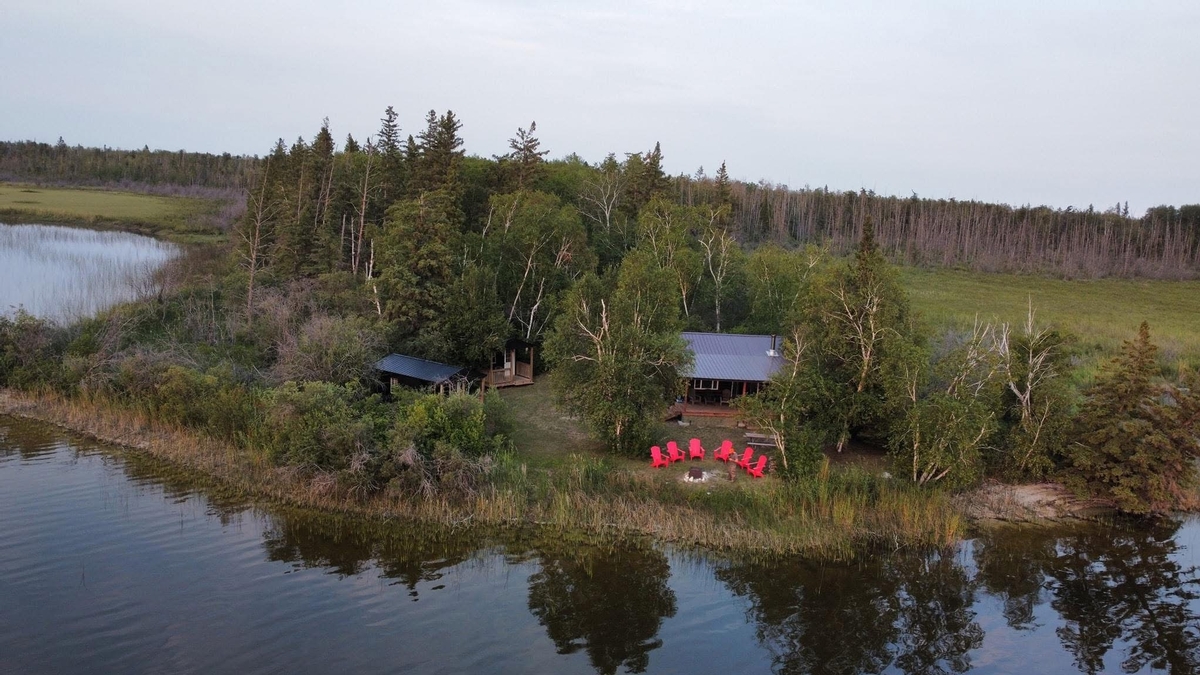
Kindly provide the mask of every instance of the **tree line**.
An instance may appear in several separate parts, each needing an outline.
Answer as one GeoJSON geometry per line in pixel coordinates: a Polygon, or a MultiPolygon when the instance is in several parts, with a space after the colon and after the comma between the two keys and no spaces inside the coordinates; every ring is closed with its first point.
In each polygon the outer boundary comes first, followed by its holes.
{"type": "Polygon", "coordinates": [[[13,181],[90,186],[166,186],[210,188],[224,190],[245,188],[259,168],[259,158],[250,156],[159,150],[151,150],[148,146],[138,150],[70,146],[60,137],[55,144],[26,141],[0,141],[0,178],[13,181]]]}

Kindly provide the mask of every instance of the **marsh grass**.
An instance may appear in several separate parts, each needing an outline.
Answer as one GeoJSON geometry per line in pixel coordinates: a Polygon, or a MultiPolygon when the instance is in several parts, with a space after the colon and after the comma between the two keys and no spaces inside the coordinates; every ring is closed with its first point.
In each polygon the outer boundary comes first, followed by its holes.
{"type": "Polygon", "coordinates": [[[1160,347],[1160,362],[1170,376],[1182,368],[1200,368],[1200,281],[1175,281],[1114,279],[1065,280],[1033,275],[995,274],[949,270],[902,269],[902,279],[913,305],[932,328],[970,326],[975,317],[1021,324],[1031,301],[1039,321],[1074,335],[1077,369],[1073,376],[1077,385],[1090,381],[1099,365],[1119,352],[1122,341],[1133,338],[1142,320],[1150,323],[1153,341],[1160,347]]]}
{"type": "Polygon", "coordinates": [[[0,183],[0,222],[15,223],[51,223],[84,226],[97,229],[118,229],[162,238],[178,243],[211,243],[224,240],[225,236],[217,224],[223,211],[227,206],[223,200],[203,198],[153,195],[107,190],[48,187],[0,183]]]}
{"type": "Polygon", "coordinates": [[[187,429],[151,422],[145,415],[98,398],[79,397],[71,400],[50,393],[28,394],[7,390],[0,392],[0,412],[50,422],[104,441],[134,448],[204,476],[226,494],[320,509],[454,526],[539,527],[568,536],[580,531],[595,535],[647,535],[663,541],[719,549],[803,554],[828,559],[845,559],[878,548],[941,547],[955,543],[962,534],[962,520],[944,496],[895,485],[863,472],[847,474],[826,469],[809,482],[787,483],[773,479],[752,483],[686,485],[664,473],[654,474],[628,470],[602,457],[570,454],[552,469],[533,468],[512,453],[496,457],[487,486],[470,495],[418,498],[385,490],[363,500],[336,475],[274,465],[262,454],[238,449],[187,429]]]}

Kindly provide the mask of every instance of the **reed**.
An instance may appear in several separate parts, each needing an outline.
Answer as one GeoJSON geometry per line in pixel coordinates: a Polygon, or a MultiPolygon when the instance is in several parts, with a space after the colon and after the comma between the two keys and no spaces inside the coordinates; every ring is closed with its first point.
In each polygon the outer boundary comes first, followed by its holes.
{"type": "Polygon", "coordinates": [[[824,472],[810,480],[790,484],[773,478],[749,483],[686,485],[667,475],[630,471],[601,458],[575,455],[554,469],[532,469],[512,455],[498,456],[484,488],[465,497],[438,495],[426,499],[384,490],[365,498],[335,475],[275,465],[259,453],[242,450],[187,429],[152,421],[143,413],[94,397],[65,398],[49,392],[27,393],[5,390],[0,391],[0,413],[43,420],[112,444],[132,448],[196,473],[202,481],[224,491],[285,504],[390,519],[407,519],[453,526],[537,527],[566,532],[580,530],[596,535],[644,535],[679,544],[730,550],[801,554],[827,559],[847,559],[878,548],[941,547],[955,543],[962,534],[962,518],[944,496],[888,483],[863,472],[824,472]]]}

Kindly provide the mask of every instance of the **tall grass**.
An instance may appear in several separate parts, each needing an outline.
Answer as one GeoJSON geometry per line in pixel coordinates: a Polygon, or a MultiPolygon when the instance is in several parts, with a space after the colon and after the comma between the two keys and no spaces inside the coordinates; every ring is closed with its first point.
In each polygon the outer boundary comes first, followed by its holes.
{"type": "Polygon", "coordinates": [[[180,243],[208,243],[224,240],[224,233],[245,207],[240,195],[204,196],[200,197],[155,195],[107,190],[59,188],[0,183],[0,222],[77,224],[99,229],[121,229],[168,239],[180,243]]]}
{"type": "Polygon", "coordinates": [[[95,397],[66,398],[50,393],[30,394],[0,390],[0,412],[51,422],[105,441],[136,448],[211,478],[226,490],[295,505],[381,517],[411,519],[454,526],[466,524],[511,527],[539,526],[568,532],[582,530],[594,534],[648,535],[664,541],[721,549],[803,554],[829,559],[845,559],[879,547],[942,547],[956,542],[962,533],[962,520],[944,496],[896,485],[863,472],[823,472],[809,481],[793,484],[771,479],[754,482],[687,485],[662,472],[652,474],[620,468],[604,458],[574,455],[554,469],[533,469],[509,453],[496,457],[484,488],[466,495],[439,494],[426,499],[384,490],[364,499],[351,485],[342,484],[338,475],[276,466],[260,453],[241,450],[189,430],[152,421],[144,414],[95,397]]]}

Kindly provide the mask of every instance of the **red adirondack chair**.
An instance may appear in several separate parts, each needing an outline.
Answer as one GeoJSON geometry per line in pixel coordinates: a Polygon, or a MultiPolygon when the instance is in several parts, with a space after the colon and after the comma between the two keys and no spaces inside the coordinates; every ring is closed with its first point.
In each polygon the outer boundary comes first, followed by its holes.
{"type": "Polygon", "coordinates": [[[733,445],[730,440],[726,439],[716,451],[714,451],[714,458],[724,462],[728,462],[733,451],[733,445]]]}
{"type": "Polygon", "coordinates": [[[689,455],[690,459],[698,459],[703,460],[705,452],[701,444],[701,441],[697,438],[692,438],[689,443],[689,455]]]}
{"type": "Polygon", "coordinates": [[[766,467],[768,460],[766,455],[759,456],[757,464],[753,467],[747,466],[746,470],[752,477],[759,478],[763,477],[763,473],[766,467]]]}
{"type": "Polygon", "coordinates": [[[673,440],[668,442],[667,447],[669,458],[671,462],[681,461],[686,457],[685,453],[679,448],[677,443],[673,440]]]}
{"type": "Polygon", "coordinates": [[[668,466],[671,463],[669,459],[663,456],[660,446],[654,446],[651,448],[652,464],[652,468],[656,468],[668,466]]]}
{"type": "Polygon", "coordinates": [[[744,453],[740,459],[736,459],[736,454],[733,456],[735,464],[740,467],[749,470],[750,462],[754,452],[752,448],[747,447],[744,452],[744,453]]]}

